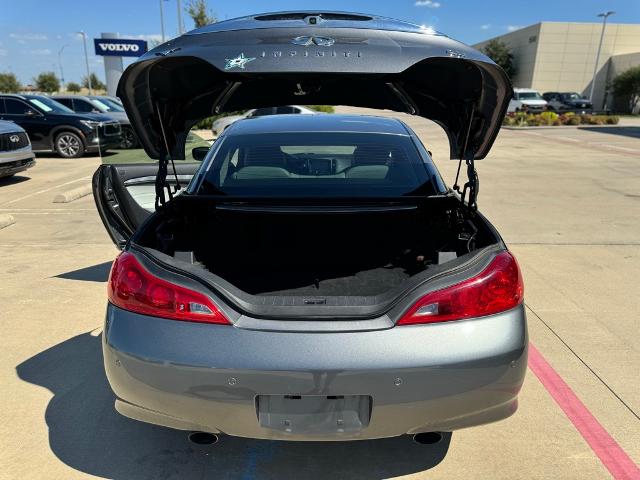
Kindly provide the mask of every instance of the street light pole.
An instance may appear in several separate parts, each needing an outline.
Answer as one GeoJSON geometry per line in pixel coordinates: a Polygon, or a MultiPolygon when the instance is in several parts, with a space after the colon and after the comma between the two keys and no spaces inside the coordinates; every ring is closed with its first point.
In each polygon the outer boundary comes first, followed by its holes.
{"type": "Polygon", "coordinates": [[[93,92],[89,64],[87,48],[86,41],[87,36],[85,32],[83,31],[76,32],[83,37],[83,43],[85,59],[85,62],[87,74],[87,79],[89,91],[90,95],[93,95],[93,92]]]}
{"type": "Polygon", "coordinates": [[[615,14],[615,11],[608,11],[603,13],[598,14],[597,16],[603,18],[602,29],[596,56],[595,61],[593,76],[591,86],[589,98],[593,105],[593,99],[596,79],[599,59],[605,31],[606,24],[608,16],[615,14]]]}
{"type": "Polygon", "coordinates": [[[64,86],[64,78],[62,62],[61,56],[63,51],[68,45],[69,44],[66,44],[62,46],[58,52],[58,57],[59,63],[58,61],[59,66],[61,81],[62,86],[64,86]]]}
{"type": "Polygon", "coordinates": [[[166,0],[159,0],[160,12],[161,33],[161,37],[162,43],[165,43],[165,34],[164,23],[163,2],[166,0]]]}
{"type": "Polygon", "coordinates": [[[184,32],[184,27],[182,17],[182,11],[181,0],[177,0],[177,9],[178,29],[178,34],[179,36],[183,34],[184,32]]]}

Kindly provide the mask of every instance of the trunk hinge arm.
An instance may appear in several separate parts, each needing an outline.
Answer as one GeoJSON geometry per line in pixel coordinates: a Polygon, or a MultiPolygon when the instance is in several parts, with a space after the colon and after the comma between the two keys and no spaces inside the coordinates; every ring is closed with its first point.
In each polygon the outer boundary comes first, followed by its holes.
{"type": "Polygon", "coordinates": [[[170,152],[161,114],[159,102],[156,102],[155,104],[165,149],[161,154],[159,159],[157,177],[156,175],[155,188],[156,195],[155,202],[155,209],[157,210],[165,205],[167,202],[165,195],[165,189],[170,202],[174,196],[181,188],[174,161],[170,152]],[[172,168],[176,183],[172,192],[171,186],[167,183],[168,165],[171,161],[172,168]]]}
{"type": "Polygon", "coordinates": [[[469,122],[466,133],[464,145],[461,157],[459,161],[455,180],[453,190],[461,194],[461,200],[464,205],[466,198],[468,208],[473,211],[477,210],[477,198],[479,190],[479,178],[475,166],[474,153],[467,151],[471,128],[475,110],[475,106],[472,106],[469,118],[469,122]],[[467,167],[467,177],[468,181],[464,185],[461,192],[460,186],[458,182],[463,159],[462,157],[466,157],[464,160],[467,167]],[[469,194],[468,199],[467,198],[467,193],[469,194]]]}

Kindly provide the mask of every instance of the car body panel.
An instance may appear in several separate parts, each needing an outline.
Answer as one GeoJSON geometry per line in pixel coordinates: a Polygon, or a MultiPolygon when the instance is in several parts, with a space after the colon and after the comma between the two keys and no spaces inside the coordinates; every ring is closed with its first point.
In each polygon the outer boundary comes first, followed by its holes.
{"type": "Polygon", "coordinates": [[[349,440],[389,437],[426,431],[449,431],[499,420],[512,414],[517,409],[517,398],[526,370],[527,339],[526,320],[523,306],[490,317],[422,326],[402,326],[365,332],[274,332],[249,330],[232,326],[211,325],[160,319],[128,312],[108,305],[103,340],[105,369],[110,383],[119,400],[118,411],[131,417],[176,428],[221,432],[238,436],[287,440],[349,440]],[[261,426],[256,413],[256,398],[260,395],[341,396],[352,395],[372,396],[373,401],[369,425],[359,430],[346,432],[326,428],[288,432],[261,426]]]}
{"type": "Polygon", "coordinates": [[[125,70],[118,86],[118,92],[141,143],[150,157],[158,158],[169,153],[175,159],[184,158],[184,144],[190,127],[200,119],[222,112],[297,103],[312,104],[340,104],[410,112],[433,120],[443,126],[449,137],[452,158],[485,158],[498,132],[512,92],[510,83],[503,70],[483,54],[461,43],[427,29],[395,30],[395,23],[372,15],[370,20],[359,21],[355,28],[350,20],[323,21],[313,26],[300,19],[291,24],[289,20],[263,21],[259,30],[249,29],[255,20],[245,20],[246,29],[239,20],[220,22],[213,28],[205,27],[167,42],[146,53],[125,70]],[[169,152],[165,147],[158,119],[162,120],[169,152]],[[299,44],[300,37],[311,38],[311,44],[299,44]],[[329,39],[331,44],[323,44],[321,39],[329,39]],[[388,28],[380,28],[389,21],[388,28]]]}

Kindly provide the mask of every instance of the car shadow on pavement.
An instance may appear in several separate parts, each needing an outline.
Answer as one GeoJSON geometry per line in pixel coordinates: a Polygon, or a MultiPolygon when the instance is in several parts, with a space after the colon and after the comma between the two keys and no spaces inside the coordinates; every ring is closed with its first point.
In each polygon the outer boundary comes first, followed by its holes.
{"type": "Polygon", "coordinates": [[[443,440],[434,446],[417,445],[408,436],[381,440],[331,443],[317,442],[281,442],[224,437],[214,446],[198,446],[188,442],[187,433],[137,422],[119,415],[113,408],[114,396],[105,377],[101,347],[101,337],[88,332],[69,339],[36,355],[17,366],[17,375],[25,381],[48,389],[54,394],[46,409],[45,418],[48,427],[50,448],[61,461],[74,469],[97,476],[115,479],[264,478],[324,478],[335,476],[342,478],[387,478],[424,471],[437,465],[446,457],[452,434],[445,434],[443,440]]]}
{"type": "Polygon", "coordinates": [[[112,262],[108,261],[103,263],[90,266],[56,275],[54,276],[57,278],[82,281],[103,282],[107,282],[112,262]]]}
{"type": "Polygon", "coordinates": [[[579,126],[577,130],[582,130],[594,132],[628,137],[635,138],[640,138],[640,127],[632,126],[579,126]]]}
{"type": "Polygon", "coordinates": [[[0,178],[0,187],[5,186],[17,184],[21,183],[25,181],[30,180],[31,177],[18,175],[12,175],[12,176],[0,178]]]}

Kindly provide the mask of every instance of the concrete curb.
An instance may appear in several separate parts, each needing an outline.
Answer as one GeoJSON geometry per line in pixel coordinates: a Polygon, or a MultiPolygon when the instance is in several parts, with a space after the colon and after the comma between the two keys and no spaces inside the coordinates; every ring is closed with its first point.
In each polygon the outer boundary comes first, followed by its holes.
{"type": "Polygon", "coordinates": [[[2,229],[15,223],[15,220],[13,216],[9,214],[0,214],[0,229],[2,229]]]}
{"type": "Polygon", "coordinates": [[[68,203],[70,202],[88,195],[92,193],[92,188],[91,184],[87,184],[82,186],[56,195],[53,199],[53,203],[68,203]]]}

